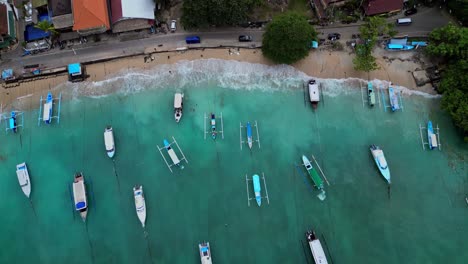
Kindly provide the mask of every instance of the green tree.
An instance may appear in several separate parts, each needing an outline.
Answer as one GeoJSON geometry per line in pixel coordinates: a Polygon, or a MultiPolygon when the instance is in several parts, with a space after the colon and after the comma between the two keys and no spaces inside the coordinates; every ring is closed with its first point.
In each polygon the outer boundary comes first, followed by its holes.
{"type": "Polygon", "coordinates": [[[372,52],[368,49],[370,48],[368,44],[359,44],[357,45],[356,46],[356,57],[353,59],[354,69],[358,71],[363,71],[368,72],[379,69],[379,67],[376,61],[376,58],[372,56],[372,52]]]}
{"type": "Polygon", "coordinates": [[[259,0],[184,0],[182,10],[183,10],[182,21],[184,27],[191,28],[203,27],[215,25],[214,26],[236,25],[246,21],[249,13],[251,9],[262,2],[259,0]]]}
{"type": "Polygon", "coordinates": [[[53,25],[48,21],[46,20],[42,20],[44,21],[40,21],[33,27],[43,30],[45,32],[49,32],[54,35],[58,33],[55,29],[53,25]]]}
{"type": "Polygon", "coordinates": [[[317,34],[313,27],[308,23],[305,17],[293,12],[287,12],[276,17],[269,23],[263,36],[262,49],[263,54],[268,58],[277,63],[291,64],[307,56],[309,52],[312,40],[316,38],[317,34]]]}
{"type": "Polygon", "coordinates": [[[468,1],[466,0],[448,0],[448,6],[449,12],[451,12],[456,18],[460,20],[461,23],[465,26],[467,26],[468,22],[468,1]]]}
{"type": "Polygon", "coordinates": [[[427,48],[427,52],[431,55],[436,56],[441,56],[448,59],[468,59],[468,28],[464,27],[458,27],[450,23],[448,25],[434,30],[429,35],[430,40],[427,48]]]}

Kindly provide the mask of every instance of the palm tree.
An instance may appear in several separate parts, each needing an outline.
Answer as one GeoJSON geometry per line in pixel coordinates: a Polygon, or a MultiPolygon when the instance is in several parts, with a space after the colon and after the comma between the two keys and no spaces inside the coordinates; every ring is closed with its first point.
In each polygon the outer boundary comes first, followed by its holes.
{"type": "Polygon", "coordinates": [[[53,35],[57,34],[58,33],[55,29],[53,25],[47,20],[42,20],[44,21],[40,21],[33,27],[43,30],[45,32],[49,32],[53,35]]]}

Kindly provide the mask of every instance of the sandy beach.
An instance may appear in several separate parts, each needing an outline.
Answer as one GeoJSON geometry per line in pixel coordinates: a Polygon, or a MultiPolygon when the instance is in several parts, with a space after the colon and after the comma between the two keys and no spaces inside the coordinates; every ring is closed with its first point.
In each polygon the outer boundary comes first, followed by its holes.
{"type": "MultiPolygon", "coordinates": [[[[308,57],[292,65],[292,66],[310,76],[321,78],[341,79],[350,78],[356,78],[366,80],[379,80],[390,81],[399,86],[403,86],[409,89],[421,91],[430,94],[436,94],[431,85],[417,87],[412,75],[412,71],[423,68],[425,62],[415,62],[412,58],[415,53],[401,52],[388,52],[379,48],[373,54],[378,58],[379,69],[370,73],[354,71],[352,62],[354,55],[347,51],[335,51],[319,50],[311,51],[308,57]]],[[[185,60],[214,59],[233,60],[268,65],[274,65],[274,63],[265,58],[262,54],[261,49],[238,49],[220,48],[218,49],[205,49],[158,53],[147,56],[137,56],[89,65],[87,65],[86,70],[89,77],[87,81],[92,82],[105,80],[123,71],[143,69],[151,69],[157,65],[170,64],[185,60]]],[[[1,111],[8,109],[13,105],[24,110],[34,108],[38,98],[59,85],[68,81],[67,76],[63,74],[33,81],[20,83],[18,86],[1,90],[1,111]],[[35,100],[24,100],[30,98],[35,100]]]]}

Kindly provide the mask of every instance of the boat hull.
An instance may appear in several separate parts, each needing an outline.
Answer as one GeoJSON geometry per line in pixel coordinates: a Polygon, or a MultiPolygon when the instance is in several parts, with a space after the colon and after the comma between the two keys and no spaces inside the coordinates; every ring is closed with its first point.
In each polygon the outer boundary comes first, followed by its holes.
{"type": "Polygon", "coordinates": [[[312,79],[310,81],[309,79],[308,85],[309,99],[311,103],[313,109],[316,109],[320,100],[320,93],[318,85],[316,81],[312,79]]]}
{"type": "Polygon", "coordinates": [[[26,163],[22,163],[17,165],[17,169],[16,171],[19,183],[22,190],[26,197],[30,198],[31,190],[31,184],[29,174],[26,163]]]}
{"type": "Polygon", "coordinates": [[[207,242],[199,244],[199,249],[201,264],[212,264],[212,262],[211,251],[209,242],[207,242]]]}
{"type": "Polygon", "coordinates": [[[255,198],[258,206],[261,206],[261,192],[260,177],[256,174],[252,176],[253,187],[254,187],[255,198]]]}
{"type": "Polygon", "coordinates": [[[251,149],[253,145],[252,128],[250,122],[247,122],[246,126],[247,138],[247,142],[250,149],[251,149]]]}
{"type": "Polygon", "coordinates": [[[389,87],[388,91],[389,93],[390,103],[392,111],[396,111],[400,109],[398,98],[398,97],[395,91],[392,87],[389,87]]]}
{"type": "Polygon", "coordinates": [[[370,107],[373,107],[375,104],[375,95],[372,83],[369,82],[368,85],[368,102],[370,107]]]}
{"type": "Polygon", "coordinates": [[[381,174],[387,182],[389,184],[391,184],[391,180],[390,171],[387,164],[385,157],[382,150],[377,146],[373,145],[371,145],[370,150],[376,164],[381,174]]]}
{"type": "Polygon", "coordinates": [[[211,135],[213,140],[215,140],[217,136],[216,126],[216,122],[215,115],[213,114],[211,114],[211,135]]]}
{"type": "Polygon", "coordinates": [[[83,221],[87,221],[86,220],[88,209],[86,190],[86,187],[83,174],[81,173],[77,173],[74,177],[73,188],[73,192],[74,204],[75,210],[79,212],[81,217],[83,221]]]}
{"type": "Polygon", "coordinates": [[[316,264],[328,264],[325,253],[319,239],[317,238],[316,237],[314,232],[309,230],[306,234],[306,238],[309,244],[310,249],[313,257],[316,264]]]}
{"type": "Polygon", "coordinates": [[[142,227],[145,227],[146,215],[146,207],[144,195],[142,186],[136,187],[136,185],[133,189],[134,193],[135,205],[137,215],[142,225],[142,227]]]}

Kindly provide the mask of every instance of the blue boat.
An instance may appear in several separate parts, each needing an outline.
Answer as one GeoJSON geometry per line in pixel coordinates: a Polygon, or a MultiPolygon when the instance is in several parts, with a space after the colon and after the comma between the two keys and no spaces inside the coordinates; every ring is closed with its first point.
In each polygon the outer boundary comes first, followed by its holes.
{"type": "Polygon", "coordinates": [[[214,139],[215,141],[217,134],[216,127],[216,123],[215,114],[212,113],[211,116],[211,133],[212,139],[214,139]]]}
{"type": "Polygon", "coordinates": [[[392,111],[395,111],[400,109],[399,103],[398,96],[394,89],[391,87],[389,87],[388,92],[389,92],[390,102],[391,107],[392,111]]]}
{"type": "Polygon", "coordinates": [[[428,121],[427,128],[428,139],[428,143],[429,147],[431,150],[438,147],[437,137],[433,130],[433,126],[431,121],[428,121]]]}
{"type": "Polygon", "coordinates": [[[50,124],[52,119],[53,103],[53,97],[51,92],[50,91],[47,95],[46,101],[44,105],[43,118],[43,119],[46,124],[50,124]]]}
{"type": "Polygon", "coordinates": [[[378,168],[383,176],[389,185],[391,183],[390,172],[389,168],[383,153],[379,146],[373,145],[371,145],[370,148],[371,153],[375,161],[378,168]]]}
{"type": "Polygon", "coordinates": [[[261,190],[260,179],[258,175],[256,174],[252,177],[254,189],[256,202],[257,202],[258,206],[261,206],[261,190]]]}
{"type": "Polygon", "coordinates": [[[252,128],[250,122],[247,122],[246,126],[247,134],[247,142],[250,149],[252,148],[253,143],[252,132],[252,128]]]}
{"type": "Polygon", "coordinates": [[[16,133],[17,131],[16,114],[13,110],[11,113],[11,116],[9,120],[9,127],[12,131],[16,133]]]}

